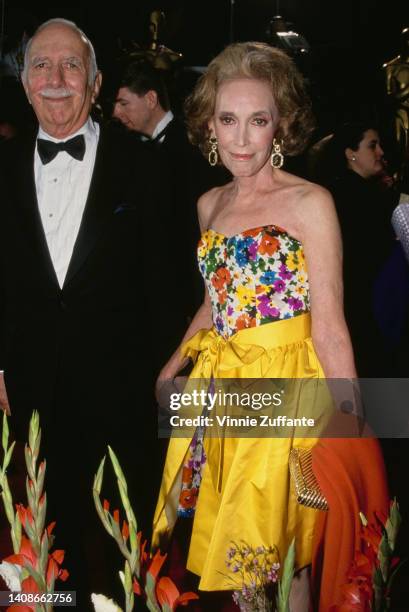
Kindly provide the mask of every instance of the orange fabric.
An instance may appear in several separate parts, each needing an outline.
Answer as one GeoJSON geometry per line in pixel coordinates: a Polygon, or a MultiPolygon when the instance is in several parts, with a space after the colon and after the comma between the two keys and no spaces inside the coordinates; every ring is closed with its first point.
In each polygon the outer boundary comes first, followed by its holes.
{"type": "Polygon", "coordinates": [[[312,580],[313,590],[316,596],[313,609],[319,612],[328,612],[332,606],[341,603],[341,586],[347,582],[346,575],[350,567],[355,551],[360,548],[360,523],[359,511],[363,512],[369,522],[373,522],[375,513],[383,512],[387,514],[389,510],[389,502],[385,470],[382,454],[378,441],[372,438],[327,438],[319,441],[312,451],[313,461],[313,471],[328,502],[329,508],[328,512],[320,512],[315,529],[313,547],[312,580]]]}

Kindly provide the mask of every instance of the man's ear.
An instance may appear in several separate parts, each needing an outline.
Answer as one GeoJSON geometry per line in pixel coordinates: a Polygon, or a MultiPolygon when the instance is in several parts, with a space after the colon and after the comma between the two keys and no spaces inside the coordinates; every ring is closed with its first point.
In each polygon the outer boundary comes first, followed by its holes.
{"type": "Polygon", "coordinates": [[[344,152],[346,159],[348,162],[355,161],[356,157],[355,158],[356,151],[355,151],[348,147],[348,148],[345,149],[344,152]]]}
{"type": "Polygon", "coordinates": [[[96,76],[92,90],[92,95],[91,99],[93,104],[95,103],[98,97],[100,90],[102,82],[102,72],[98,71],[96,76]]]}
{"type": "Polygon", "coordinates": [[[150,110],[154,110],[158,104],[158,96],[156,91],[154,90],[149,90],[145,95],[145,99],[148,107],[150,110]]]}

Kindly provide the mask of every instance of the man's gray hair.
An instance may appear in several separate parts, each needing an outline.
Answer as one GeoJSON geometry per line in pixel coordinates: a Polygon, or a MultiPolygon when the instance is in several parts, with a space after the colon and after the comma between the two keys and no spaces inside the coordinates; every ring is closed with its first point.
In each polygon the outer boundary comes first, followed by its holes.
{"type": "Polygon", "coordinates": [[[23,83],[27,82],[29,62],[29,55],[32,43],[35,37],[44,29],[48,26],[54,24],[60,24],[68,26],[77,33],[88,47],[89,53],[88,80],[90,87],[94,84],[95,79],[97,75],[98,70],[95,52],[94,48],[89,38],[85,34],[74,22],[61,18],[54,18],[45,22],[39,26],[33,35],[28,41],[26,47],[24,57],[24,67],[21,76],[23,83]]]}

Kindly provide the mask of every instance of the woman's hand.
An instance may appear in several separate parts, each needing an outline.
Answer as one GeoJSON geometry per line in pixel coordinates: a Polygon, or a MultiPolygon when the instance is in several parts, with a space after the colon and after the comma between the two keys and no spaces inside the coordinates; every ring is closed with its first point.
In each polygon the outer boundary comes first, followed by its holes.
{"type": "Polygon", "coordinates": [[[167,378],[166,379],[159,377],[158,378],[155,389],[155,395],[160,408],[165,409],[169,409],[170,399],[173,394],[178,394],[178,395],[182,393],[188,379],[188,376],[177,376],[171,379],[167,378]]]}

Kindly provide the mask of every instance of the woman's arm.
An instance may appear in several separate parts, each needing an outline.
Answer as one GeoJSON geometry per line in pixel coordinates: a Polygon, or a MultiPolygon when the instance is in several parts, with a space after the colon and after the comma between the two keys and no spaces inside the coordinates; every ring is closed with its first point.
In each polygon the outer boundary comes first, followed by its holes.
{"type": "Polygon", "coordinates": [[[338,221],[333,201],[330,195],[325,189],[312,185],[299,203],[302,208],[302,239],[306,259],[310,288],[313,344],[327,378],[356,378],[356,373],[351,342],[343,311],[342,244],[338,221]]]}
{"type": "Polygon", "coordinates": [[[210,298],[206,289],[205,291],[205,298],[202,305],[199,308],[191,322],[179,346],[162,369],[157,380],[157,387],[160,387],[165,381],[173,380],[178,373],[188,364],[188,358],[182,358],[181,349],[184,343],[192,337],[193,337],[195,333],[201,329],[210,329],[212,326],[212,316],[210,298]]]}

